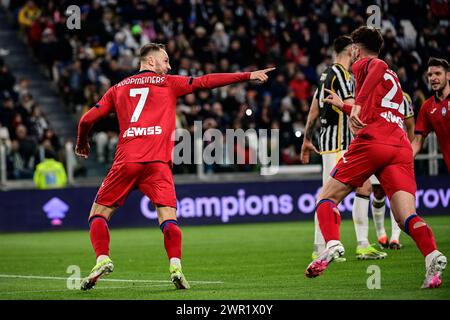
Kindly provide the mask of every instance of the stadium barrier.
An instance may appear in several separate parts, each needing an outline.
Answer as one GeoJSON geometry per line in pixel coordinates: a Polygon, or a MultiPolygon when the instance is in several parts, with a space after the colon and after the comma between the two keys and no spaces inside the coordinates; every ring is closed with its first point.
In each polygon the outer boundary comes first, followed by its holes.
{"type": "MultiPolygon", "coordinates": [[[[241,223],[313,220],[316,198],[320,190],[321,180],[306,180],[304,181],[288,181],[224,183],[177,184],[178,208],[179,221],[183,225],[199,225],[241,223]]],[[[16,190],[0,192],[0,231],[7,232],[53,230],[88,229],[87,218],[98,188],[68,188],[55,190],[16,190]]],[[[419,177],[416,204],[421,215],[450,215],[450,181],[448,177],[438,176],[436,177],[419,177]]],[[[110,223],[110,227],[158,227],[156,212],[148,198],[136,191],[131,193],[124,206],[119,209],[110,223]]],[[[354,194],[350,194],[339,206],[343,219],[350,218],[354,194]]]]}

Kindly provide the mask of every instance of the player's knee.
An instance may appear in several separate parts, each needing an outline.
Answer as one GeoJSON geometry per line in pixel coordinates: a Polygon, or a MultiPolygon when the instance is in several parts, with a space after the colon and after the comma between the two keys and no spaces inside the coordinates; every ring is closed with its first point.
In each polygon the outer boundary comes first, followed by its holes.
{"type": "Polygon", "coordinates": [[[330,188],[328,188],[324,187],[321,192],[317,200],[317,204],[324,200],[329,200],[337,204],[342,200],[338,198],[338,193],[333,190],[330,188]]]}
{"type": "Polygon", "coordinates": [[[107,223],[109,222],[109,218],[104,215],[100,214],[94,214],[89,216],[88,221],[89,226],[91,226],[92,222],[98,219],[105,221],[107,223]]]}
{"type": "Polygon", "coordinates": [[[372,187],[370,183],[367,182],[363,184],[364,185],[360,187],[355,190],[357,196],[365,197],[369,197],[371,192],[372,192],[372,187]]]}
{"type": "Polygon", "coordinates": [[[89,219],[94,216],[101,216],[105,218],[108,222],[110,220],[113,214],[117,208],[113,207],[109,207],[94,203],[92,207],[90,212],[89,219]]]}
{"type": "Polygon", "coordinates": [[[331,196],[327,197],[324,195],[325,196],[320,195],[316,203],[316,208],[320,205],[327,202],[332,203],[337,206],[338,202],[339,203],[336,198],[331,196]]]}

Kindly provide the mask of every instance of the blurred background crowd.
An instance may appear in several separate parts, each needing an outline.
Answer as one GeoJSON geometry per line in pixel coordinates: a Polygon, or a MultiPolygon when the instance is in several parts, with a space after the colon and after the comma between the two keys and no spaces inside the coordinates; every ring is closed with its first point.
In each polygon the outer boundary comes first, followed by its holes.
{"type": "MultiPolygon", "coordinates": [[[[268,83],[259,87],[246,83],[188,95],[179,100],[177,107],[177,127],[193,131],[195,121],[203,121],[203,129],[216,128],[224,132],[229,128],[280,129],[280,164],[300,164],[299,156],[303,133],[310,102],[320,74],[332,61],[332,41],[339,35],[348,34],[367,20],[366,7],[378,3],[382,13],[382,32],[386,41],[381,55],[398,74],[403,90],[411,95],[416,111],[430,94],[425,74],[426,62],[431,55],[449,59],[449,2],[436,0],[421,1],[303,0],[282,1],[206,0],[125,0],[43,1],[3,0],[3,5],[15,18],[16,24],[34,57],[45,69],[46,74],[58,89],[61,97],[76,120],[96,103],[109,87],[137,71],[139,64],[137,56],[142,45],[149,42],[165,43],[173,74],[196,76],[214,72],[250,71],[276,65],[268,83]],[[75,3],[81,8],[81,29],[69,30],[66,25],[66,8],[75,3]]],[[[23,178],[34,167],[39,144],[57,155],[61,149],[61,144],[39,107],[39,97],[33,97],[27,91],[28,79],[16,79],[0,61],[0,138],[9,141],[10,178],[23,178]]],[[[113,116],[95,126],[93,138],[98,161],[107,165],[111,163],[118,136],[118,124],[113,116]]],[[[230,166],[207,166],[207,172],[246,170],[257,170],[256,166],[230,166]]],[[[195,166],[184,165],[175,167],[175,172],[195,172],[195,166]]],[[[250,151],[248,146],[240,149],[237,145],[237,151],[247,155],[250,151]]]]}

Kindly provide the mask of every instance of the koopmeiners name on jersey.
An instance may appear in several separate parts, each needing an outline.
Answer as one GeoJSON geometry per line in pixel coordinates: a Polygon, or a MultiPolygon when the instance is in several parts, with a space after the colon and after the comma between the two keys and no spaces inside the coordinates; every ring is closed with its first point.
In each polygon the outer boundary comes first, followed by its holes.
{"type": "Polygon", "coordinates": [[[158,84],[162,83],[166,80],[164,76],[149,76],[145,77],[140,77],[132,78],[134,77],[128,78],[126,79],[117,84],[118,87],[125,85],[134,84],[158,84]]]}
{"type": "Polygon", "coordinates": [[[131,127],[126,130],[123,135],[123,138],[132,137],[144,136],[151,135],[158,135],[162,133],[162,128],[159,126],[153,126],[144,128],[138,127],[131,127]]]}

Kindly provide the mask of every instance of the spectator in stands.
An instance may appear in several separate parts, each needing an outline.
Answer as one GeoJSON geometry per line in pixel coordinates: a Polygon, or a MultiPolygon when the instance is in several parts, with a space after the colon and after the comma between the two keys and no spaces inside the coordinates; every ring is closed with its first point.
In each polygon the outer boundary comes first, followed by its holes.
{"type": "Polygon", "coordinates": [[[14,91],[16,94],[19,101],[23,98],[24,95],[26,95],[30,94],[29,89],[29,83],[30,83],[28,78],[20,78],[18,82],[14,87],[14,91]]]}
{"type": "Polygon", "coordinates": [[[62,147],[61,142],[59,138],[56,134],[54,130],[50,128],[48,128],[44,130],[44,132],[43,136],[41,140],[41,144],[46,144],[43,142],[48,141],[51,145],[52,150],[58,155],[58,159],[62,160],[65,156],[60,153],[64,152],[63,148],[62,147]]]}
{"type": "Polygon", "coordinates": [[[45,118],[39,105],[36,104],[33,108],[30,117],[28,121],[29,123],[30,134],[36,137],[37,137],[38,141],[42,140],[44,138],[44,134],[47,129],[48,131],[49,125],[47,119],[45,118]]]}
{"type": "Polygon", "coordinates": [[[66,172],[62,163],[56,160],[56,155],[52,149],[51,151],[51,146],[47,146],[45,152],[44,161],[40,162],[36,167],[33,177],[34,182],[37,189],[49,189],[62,188],[66,187],[67,183],[67,177],[66,172]]]}
{"type": "Polygon", "coordinates": [[[125,50],[129,49],[127,45],[125,43],[125,34],[122,32],[117,32],[114,37],[114,41],[108,43],[106,48],[107,52],[111,59],[117,60],[123,53],[125,50]]]}
{"type": "Polygon", "coordinates": [[[306,78],[304,73],[300,71],[297,71],[294,78],[289,84],[289,86],[293,91],[296,98],[301,101],[302,100],[309,100],[311,96],[311,86],[307,79],[306,78]]]}
{"type": "MultiPolygon", "coordinates": [[[[207,96],[200,92],[180,100],[177,112],[180,125],[191,128],[194,121],[212,117],[221,131],[236,125],[245,129],[256,121],[258,126],[280,128],[283,149],[297,147],[298,139],[293,139],[293,130],[303,130],[304,114],[320,74],[332,61],[330,44],[336,36],[347,34],[366,21],[365,2],[355,2],[350,5],[344,1],[323,0],[305,1],[198,1],[107,1],[85,0],[82,9],[82,32],[69,32],[65,25],[65,6],[53,0],[38,7],[30,0],[24,6],[22,1],[9,3],[11,12],[19,12],[19,24],[27,30],[34,24],[35,30],[29,32],[30,45],[41,46],[44,39],[42,33],[47,28],[52,30],[60,49],[45,57],[47,65],[52,64],[52,77],[75,114],[95,104],[94,93],[103,94],[105,87],[115,84],[135,71],[135,50],[142,42],[155,41],[166,43],[174,73],[193,76],[214,72],[254,69],[261,66],[276,65],[278,74],[269,84],[255,90],[251,85],[238,85],[213,91],[207,96]],[[244,103],[255,111],[253,118],[245,116],[244,103]],[[266,103],[270,98],[271,102],[269,110],[266,103]],[[270,91],[270,97],[263,92],[270,91]]],[[[413,101],[419,101],[430,92],[425,80],[423,62],[427,56],[448,56],[448,4],[440,1],[387,2],[383,7],[382,27],[386,42],[382,54],[393,68],[397,68],[402,85],[409,86],[413,101]]],[[[0,106],[3,111],[2,95],[5,90],[17,101],[11,85],[14,81],[11,74],[2,73],[0,64],[0,106]]],[[[22,121],[27,124],[27,119],[21,111],[22,121]]],[[[20,102],[25,93],[18,93],[20,102]]],[[[295,151],[286,153],[295,156],[295,151]]],[[[104,127],[104,134],[110,129],[104,127]]]]}
{"type": "Polygon", "coordinates": [[[68,78],[69,89],[69,93],[71,100],[73,104],[73,110],[77,110],[81,108],[83,101],[84,103],[83,94],[83,89],[84,83],[82,65],[80,60],[76,60],[72,65],[69,71],[68,78]]]}
{"type": "Polygon", "coordinates": [[[18,112],[26,119],[31,115],[33,108],[34,107],[36,103],[31,93],[27,92],[28,93],[23,94],[20,99],[18,103],[18,107],[16,108],[17,112],[18,112]]]}
{"type": "Polygon", "coordinates": [[[39,48],[39,53],[38,53],[40,61],[43,63],[46,68],[47,77],[51,77],[53,64],[56,59],[56,55],[59,49],[58,44],[57,38],[55,36],[54,31],[50,28],[46,28],[42,33],[42,37],[39,48]]]}
{"type": "Polygon", "coordinates": [[[15,137],[11,143],[11,149],[9,155],[10,161],[12,164],[12,172],[13,178],[18,179],[29,179],[33,177],[34,170],[36,157],[37,153],[37,145],[36,141],[27,135],[27,128],[23,125],[19,125],[16,129],[15,137]]]}
{"type": "Polygon", "coordinates": [[[39,9],[34,1],[27,1],[27,2],[20,10],[18,16],[18,21],[21,28],[21,30],[26,31],[30,28],[35,20],[40,16],[41,12],[41,10],[39,9]]]}
{"type": "Polygon", "coordinates": [[[228,34],[226,32],[223,23],[219,22],[217,22],[214,27],[214,31],[211,36],[212,41],[214,42],[215,46],[220,54],[223,58],[228,52],[230,42],[230,38],[228,34]]]}
{"type": "Polygon", "coordinates": [[[9,70],[7,66],[1,58],[0,59],[0,99],[4,98],[7,96],[12,96],[14,93],[15,78],[11,72],[9,70]]]}
{"type": "Polygon", "coordinates": [[[290,46],[286,51],[284,56],[286,61],[295,62],[293,63],[300,64],[300,58],[304,56],[305,54],[305,52],[299,47],[298,43],[295,42],[290,45],[290,46]]]}
{"type": "Polygon", "coordinates": [[[5,97],[0,108],[0,124],[4,127],[8,128],[10,137],[12,132],[13,126],[12,128],[13,119],[16,113],[14,109],[14,102],[12,98],[13,97],[8,96],[6,97],[5,97]]]}
{"type": "Polygon", "coordinates": [[[8,151],[11,147],[11,142],[8,128],[4,127],[0,124],[0,145],[4,145],[7,149],[8,151]]]}

